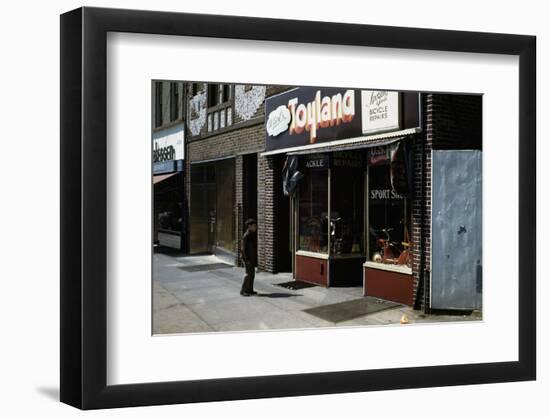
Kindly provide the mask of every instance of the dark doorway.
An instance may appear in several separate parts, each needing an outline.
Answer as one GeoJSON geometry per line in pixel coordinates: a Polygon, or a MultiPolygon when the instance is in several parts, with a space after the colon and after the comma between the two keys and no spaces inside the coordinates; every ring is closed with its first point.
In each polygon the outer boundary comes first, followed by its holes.
{"type": "Polygon", "coordinates": [[[219,256],[226,256],[229,260],[234,261],[235,253],[234,202],[235,167],[234,158],[212,162],[195,164],[191,165],[190,236],[190,254],[209,253],[214,253],[219,256]]]}
{"type": "Polygon", "coordinates": [[[214,164],[198,164],[191,166],[191,191],[190,201],[191,205],[190,216],[190,253],[195,254],[211,252],[215,242],[216,210],[216,190],[214,164]]]}
{"type": "Polygon", "coordinates": [[[277,155],[275,158],[275,179],[274,190],[276,206],[276,231],[277,253],[277,272],[292,272],[292,267],[291,228],[291,213],[290,196],[285,196],[283,192],[283,178],[282,174],[284,164],[286,159],[286,155],[277,155]]]}
{"type": "Polygon", "coordinates": [[[244,220],[251,218],[257,219],[258,180],[257,171],[257,154],[249,154],[243,156],[243,182],[244,188],[243,205],[244,203],[243,212],[243,216],[244,220]]]}

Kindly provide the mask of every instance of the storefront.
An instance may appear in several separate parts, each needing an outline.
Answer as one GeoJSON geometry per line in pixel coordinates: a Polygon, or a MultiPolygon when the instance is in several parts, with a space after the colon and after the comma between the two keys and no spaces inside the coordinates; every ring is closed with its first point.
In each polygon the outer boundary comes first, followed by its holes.
{"type": "Polygon", "coordinates": [[[293,257],[293,274],[295,279],[325,286],[364,286],[365,294],[377,296],[411,304],[412,296],[411,215],[410,191],[412,187],[412,146],[420,131],[419,94],[376,91],[307,87],[292,90],[266,100],[266,150],[263,155],[268,156],[284,153],[287,157],[283,175],[283,188],[291,203],[293,217],[291,231],[293,257]]]}
{"type": "Polygon", "coordinates": [[[181,123],[153,132],[153,177],[154,199],[153,232],[153,242],[156,248],[185,251],[185,203],[184,160],[184,125],[181,123]]]}
{"type": "Polygon", "coordinates": [[[338,151],[336,152],[307,154],[300,158],[300,171],[304,176],[299,185],[294,202],[296,230],[295,277],[300,280],[312,282],[323,286],[336,285],[357,285],[361,283],[361,267],[365,260],[364,249],[364,178],[363,153],[358,151],[338,151]]]}

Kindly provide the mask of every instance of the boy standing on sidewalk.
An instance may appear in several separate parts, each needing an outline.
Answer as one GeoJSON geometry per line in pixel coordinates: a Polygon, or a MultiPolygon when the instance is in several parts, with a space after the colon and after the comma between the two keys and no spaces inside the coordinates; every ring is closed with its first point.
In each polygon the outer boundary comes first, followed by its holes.
{"type": "Polygon", "coordinates": [[[253,289],[255,274],[255,268],[257,265],[257,222],[253,219],[249,219],[245,222],[246,230],[242,238],[241,253],[242,259],[245,265],[245,274],[240,294],[244,296],[256,295],[257,293],[253,289]]]}

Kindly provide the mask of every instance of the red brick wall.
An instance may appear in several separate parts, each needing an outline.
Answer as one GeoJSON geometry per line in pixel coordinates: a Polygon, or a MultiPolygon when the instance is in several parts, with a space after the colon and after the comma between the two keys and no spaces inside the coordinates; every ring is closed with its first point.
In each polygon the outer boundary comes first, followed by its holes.
{"type": "Polygon", "coordinates": [[[423,94],[421,103],[423,114],[423,132],[415,137],[413,147],[413,178],[412,215],[412,228],[411,232],[412,246],[411,250],[413,259],[412,265],[413,275],[413,298],[416,307],[424,308],[424,297],[427,293],[422,281],[422,262],[425,267],[429,266],[430,260],[430,248],[431,198],[431,155],[433,136],[433,116],[432,111],[434,98],[432,94],[423,94]]]}
{"type": "Polygon", "coordinates": [[[277,184],[275,182],[276,175],[275,170],[274,157],[259,157],[258,158],[258,265],[260,269],[273,273],[277,273],[277,266],[276,259],[277,247],[276,218],[277,214],[275,204],[275,196],[277,184]]]}

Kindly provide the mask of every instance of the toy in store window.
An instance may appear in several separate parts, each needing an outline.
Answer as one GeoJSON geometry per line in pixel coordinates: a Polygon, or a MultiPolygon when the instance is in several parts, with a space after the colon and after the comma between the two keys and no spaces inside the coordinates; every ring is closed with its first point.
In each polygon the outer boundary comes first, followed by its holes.
{"type": "Polygon", "coordinates": [[[400,250],[397,246],[397,242],[391,240],[390,233],[394,228],[384,228],[379,231],[385,236],[377,238],[377,244],[379,248],[378,256],[374,255],[373,260],[383,263],[390,264],[396,264],[398,258],[400,254],[400,250]]]}
{"type": "Polygon", "coordinates": [[[408,230],[406,226],[404,228],[404,241],[401,242],[402,250],[399,246],[398,242],[391,240],[390,232],[394,230],[393,228],[385,228],[380,230],[380,233],[385,236],[377,238],[377,244],[380,250],[374,253],[372,260],[376,262],[411,267],[412,261],[410,253],[410,247],[411,245],[409,239],[408,230]]]}
{"type": "Polygon", "coordinates": [[[319,252],[321,247],[321,220],[317,217],[309,217],[306,222],[306,228],[309,239],[308,250],[314,252],[319,252]]]}
{"type": "Polygon", "coordinates": [[[400,243],[403,245],[403,249],[398,258],[397,263],[399,265],[405,265],[409,267],[412,267],[412,259],[410,251],[411,244],[410,242],[408,228],[406,224],[404,226],[404,241],[400,243]]]}

